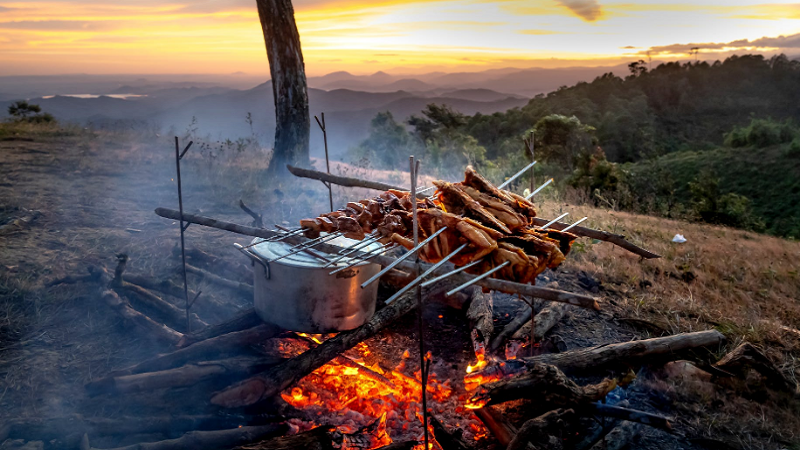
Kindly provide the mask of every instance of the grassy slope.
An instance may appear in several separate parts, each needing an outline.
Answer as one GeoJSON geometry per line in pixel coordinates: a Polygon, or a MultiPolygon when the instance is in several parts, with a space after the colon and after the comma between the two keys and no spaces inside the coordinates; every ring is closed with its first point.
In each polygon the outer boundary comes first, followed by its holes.
{"type": "Polygon", "coordinates": [[[688,203],[692,198],[687,185],[705,170],[713,171],[720,180],[720,188],[723,193],[732,192],[748,197],[751,201],[754,212],[766,222],[768,232],[778,235],[800,237],[800,154],[789,154],[787,144],[760,149],[748,148],[720,148],[704,151],[681,152],[665,155],[652,162],[642,162],[625,166],[632,172],[642,171],[648,172],[655,166],[666,167],[674,180],[677,190],[676,195],[680,201],[688,203]]]}

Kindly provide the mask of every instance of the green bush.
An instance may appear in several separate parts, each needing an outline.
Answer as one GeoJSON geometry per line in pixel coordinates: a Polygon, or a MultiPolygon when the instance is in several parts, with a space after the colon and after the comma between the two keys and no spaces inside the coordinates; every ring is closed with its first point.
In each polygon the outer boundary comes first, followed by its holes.
{"type": "Polygon", "coordinates": [[[11,104],[8,108],[8,113],[14,121],[39,124],[50,123],[55,123],[55,117],[48,113],[42,113],[41,107],[38,105],[29,103],[24,100],[20,100],[11,104]]]}
{"type": "Polygon", "coordinates": [[[713,173],[703,172],[694,181],[689,183],[689,188],[693,199],[692,204],[695,214],[703,221],[711,223],[761,231],[765,228],[764,222],[753,214],[751,207],[751,201],[745,196],[733,193],[721,193],[719,187],[719,180],[713,173]]]}
{"type": "Polygon", "coordinates": [[[725,136],[725,144],[732,147],[741,147],[752,146],[757,148],[761,148],[784,143],[791,142],[798,134],[797,130],[790,121],[780,122],[769,119],[757,119],[753,118],[748,126],[744,127],[736,127],[729,133],[725,136]]]}

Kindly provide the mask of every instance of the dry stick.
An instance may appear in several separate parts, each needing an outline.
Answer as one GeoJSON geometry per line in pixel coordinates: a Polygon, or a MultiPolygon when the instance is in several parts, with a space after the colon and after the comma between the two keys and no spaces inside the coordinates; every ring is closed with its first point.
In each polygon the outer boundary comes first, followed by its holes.
{"type": "Polygon", "coordinates": [[[256,327],[238,332],[230,333],[202,341],[176,351],[158,356],[122,370],[112,372],[109,376],[118,376],[153,371],[165,370],[183,365],[187,363],[221,355],[241,353],[249,346],[259,344],[279,334],[284,330],[274,325],[265,323],[256,327]]]}
{"type": "Polygon", "coordinates": [[[213,395],[210,401],[214,404],[225,407],[236,407],[250,405],[274,396],[316,369],[327,363],[342,353],[375,334],[394,321],[414,309],[416,305],[416,299],[412,292],[401,297],[379,311],[367,322],[354,330],[342,332],[318,346],[303,353],[261,374],[229,387],[213,395]]]}
{"type": "Polygon", "coordinates": [[[102,299],[118,314],[126,320],[146,330],[150,335],[158,340],[174,345],[180,341],[183,335],[180,333],[160,323],[154,321],[145,315],[130,307],[128,303],[120,298],[113,290],[106,290],[102,295],[102,299]]]}
{"type": "Polygon", "coordinates": [[[797,389],[794,383],[788,380],[763,353],[750,343],[744,342],[732,351],[725,355],[721,360],[714,364],[715,368],[721,369],[726,372],[740,374],[744,375],[748,368],[752,368],[765,377],[767,382],[771,387],[791,393],[795,393],[797,389]]]}
{"type": "MultiPolygon", "coordinates": [[[[567,232],[577,235],[608,242],[625,249],[646,259],[660,258],[662,256],[637,246],[626,240],[624,235],[621,235],[579,226],[575,226],[567,232]]],[[[560,230],[569,227],[570,224],[559,222],[555,222],[548,227],[559,231],[560,230]]],[[[548,219],[532,218],[534,224],[540,226],[548,223],[548,219]]]]}
{"type": "Polygon", "coordinates": [[[239,205],[242,210],[247,214],[253,218],[253,226],[260,228],[263,228],[263,216],[257,213],[245,205],[242,199],[240,199],[239,205]]]}
{"type": "Polygon", "coordinates": [[[664,337],[605,345],[553,354],[545,354],[521,359],[529,367],[534,367],[539,363],[551,364],[566,372],[590,371],[609,364],[637,364],[642,358],[661,356],[693,348],[711,346],[722,344],[726,339],[717,329],[697,332],[685,333],[664,337]]]}
{"type": "Polygon", "coordinates": [[[187,263],[186,268],[187,272],[200,276],[205,280],[232,289],[237,290],[252,297],[253,295],[253,286],[249,284],[228,279],[191,265],[187,263]]]}
{"type": "MultiPolygon", "coordinates": [[[[589,296],[536,286],[489,278],[481,281],[476,284],[492,290],[538,298],[543,300],[567,303],[581,307],[600,310],[597,300],[589,296]]],[[[202,216],[184,213],[184,221],[245,235],[266,238],[272,237],[278,234],[269,230],[245,226],[202,216]]],[[[160,216],[174,220],[179,215],[178,211],[166,208],[158,208],[154,211],[160,216]]],[[[322,252],[334,254],[342,249],[336,245],[321,244],[314,247],[322,252]]],[[[380,255],[373,258],[374,262],[386,266],[394,262],[396,258],[380,255]]],[[[412,262],[402,261],[396,268],[410,273],[415,269],[412,262]]],[[[471,280],[472,276],[464,274],[460,274],[450,277],[452,281],[461,283],[471,280]]],[[[288,243],[296,244],[306,241],[300,237],[289,237],[283,240],[288,243]]],[[[443,274],[452,271],[445,266],[435,271],[436,274],[443,274]]],[[[425,270],[431,266],[427,264],[421,264],[421,269],[425,270]]],[[[363,252],[355,252],[353,256],[363,255],[363,252]]]]}
{"type": "MultiPolygon", "coordinates": [[[[288,431],[288,425],[282,424],[273,424],[261,426],[248,426],[228,430],[208,431],[193,431],[185,434],[179,438],[155,442],[135,444],[108,450],[181,450],[190,449],[221,450],[284,434],[288,431]]],[[[90,450],[99,450],[91,447],[90,450]]]]}
{"type": "MultiPolygon", "coordinates": [[[[407,190],[402,188],[382,183],[363,180],[352,178],[336,176],[317,171],[299,168],[291,166],[287,166],[290,172],[296,176],[330,182],[338,185],[352,187],[361,187],[385,191],[390,189],[407,190]]],[[[641,248],[625,240],[625,236],[577,226],[568,231],[574,234],[612,243],[640,256],[648,259],[653,258],[660,258],[660,255],[641,248]]],[[[558,230],[568,227],[570,225],[560,222],[556,222],[549,227],[558,230]]],[[[534,224],[540,226],[546,224],[549,220],[538,218],[532,218],[534,224]]],[[[418,194],[417,198],[423,198],[427,196],[423,194],[418,194]]]]}
{"type": "Polygon", "coordinates": [[[264,322],[252,307],[241,311],[231,318],[221,323],[209,326],[190,334],[185,334],[178,347],[182,348],[201,341],[223,335],[229,333],[245,330],[259,325],[264,322]]]}
{"type": "Polygon", "coordinates": [[[478,388],[468,402],[469,407],[481,407],[526,398],[557,407],[572,407],[577,405],[586,404],[603,399],[617,385],[614,380],[606,379],[596,384],[584,386],[577,385],[555,366],[544,364],[535,364],[528,369],[526,373],[510,379],[482,385],[478,388]]]}
{"type": "MultiPolygon", "coordinates": [[[[505,341],[517,332],[526,322],[530,323],[530,313],[529,308],[524,307],[515,317],[512,321],[507,324],[490,342],[489,349],[493,352],[498,350],[504,345],[505,341]]],[[[529,327],[527,331],[531,331],[529,327]]]]}
{"type": "MultiPolygon", "coordinates": [[[[533,333],[535,340],[539,340],[565,316],[571,306],[559,303],[551,303],[540,310],[535,316],[533,329],[533,333]]],[[[520,340],[528,339],[531,334],[531,321],[529,320],[511,336],[511,339],[520,340]]]]}
{"type": "Polygon", "coordinates": [[[597,403],[592,403],[587,405],[582,405],[578,410],[579,412],[606,416],[627,421],[636,422],[644,424],[671,432],[672,428],[668,418],[643,411],[635,410],[623,407],[609,405],[597,403]]]}
{"type": "MultiPolygon", "coordinates": [[[[371,181],[348,177],[338,176],[322,172],[287,165],[287,169],[296,176],[300,177],[313,179],[346,187],[359,187],[384,191],[391,189],[403,191],[408,191],[408,189],[384,183],[371,181]]],[[[416,198],[424,198],[429,195],[420,192],[416,198]]]]}
{"type": "Polygon", "coordinates": [[[502,448],[506,448],[513,439],[517,432],[516,428],[512,425],[508,423],[503,419],[502,414],[491,406],[486,406],[486,407],[474,410],[475,415],[481,420],[492,433],[498,441],[502,448]]]}
{"type": "Polygon", "coordinates": [[[281,356],[268,355],[257,357],[244,357],[213,361],[202,361],[172,369],[161,371],[111,377],[91,382],[86,385],[87,393],[92,396],[103,394],[123,394],[143,392],[147,392],[158,389],[188,386],[207,381],[224,378],[241,378],[245,376],[260,372],[285,360],[281,356]]]}

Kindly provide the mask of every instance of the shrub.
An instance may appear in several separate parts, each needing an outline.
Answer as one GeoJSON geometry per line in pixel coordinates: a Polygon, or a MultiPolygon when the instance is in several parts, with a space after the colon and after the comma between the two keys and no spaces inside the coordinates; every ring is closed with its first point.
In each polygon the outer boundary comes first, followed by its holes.
{"type": "Polygon", "coordinates": [[[8,112],[14,121],[33,123],[39,124],[46,123],[54,123],[55,119],[50,113],[42,113],[41,107],[38,105],[29,103],[24,100],[20,100],[11,104],[8,108],[8,112]]]}
{"type": "Polygon", "coordinates": [[[778,122],[771,119],[754,119],[745,127],[736,127],[725,136],[725,144],[734,147],[741,147],[752,146],[757,148],[761,148],[784,143],[791,142],[798,134],[796,129],[790,121],[778,122]]]}
{"type": "Polygon", "coordinates": [[[761,231],[765,228],[763,221],[752,213],[750,200],[745,196],[733,193],[721,193],[719,187],[719,179],[713,173],[703,172],[694,181],[689,183],[689,188],[693,198],[692,204],[695,214],[703,221],[711,223],[761,231]]]}

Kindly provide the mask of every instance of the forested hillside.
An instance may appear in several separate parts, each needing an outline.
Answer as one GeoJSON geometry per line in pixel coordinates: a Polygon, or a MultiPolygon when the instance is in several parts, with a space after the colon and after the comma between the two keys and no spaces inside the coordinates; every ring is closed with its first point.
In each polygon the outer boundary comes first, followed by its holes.
{"type": "MultiPolygon", "coordinates": [[[[800,236],[800,212],[786,205],[798,203],[797,185],[800,141],[797,123],[800,118],[800,62],[782,55],[766,58],[761,55],[743,55],[716,62],[665,63],[651,69],[644,60],[629,64],[630,74],[623,79],[608,72],[591,82],[561,88],[547,95],[539,95],[523,107],[489,115],[464,116],[448,108],[432,104],[404,125],[397,123],[391,114],[379,114],[373,121],[369,138],[351,152],[352,157],[368,159],[376,167],[394,167],[410,149],[448,176],[445,169],[473,163],[498,179],[513,173],[532,157],[523,139],[532,135],[540,174],[557,177],[562,187],[570,186],[588,194],[585,198],[630,210],[724,224],[786,236],[800,236]]],[[[523,177],[518,182],[521,189],[529,182],[523,177]]]]}

